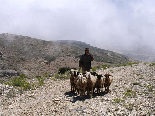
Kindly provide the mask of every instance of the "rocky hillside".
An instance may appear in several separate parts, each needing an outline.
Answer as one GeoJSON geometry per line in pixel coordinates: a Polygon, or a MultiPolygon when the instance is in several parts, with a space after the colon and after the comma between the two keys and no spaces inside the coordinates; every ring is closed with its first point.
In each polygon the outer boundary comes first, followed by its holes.
{"type": "Polygon", "coordinates": [[[139,64],[129,65],[131,66],[112,67],[105,70],[100,68],[99,70],[102,74],[109,73],[113,75],[113,81],[110,87],[111,93],[104,93],[104,88],[101,95],[94,94],[92,99],[89,98],[89,96],[85,96],[81,101],[79,95],[74,93],[70,93],[70,84],[69,79],[63,80],[52,80],[56,77],[51,77],[45,80],[44,85],[34,90],[24,91],[23,94],[18,94],[20,92],[8,85],[0,84],[1,93],[0,96],[0,115],[5,116],[13,115],[18,116],[34,116],[32,115],[40,116],[44,115],[49,116],[58,116],[56,115],[71,116],[83,115],[86,116],[94,115],[103,116],[155,116],[155,64],[140,63],[139,64]]]}
{"type": "Polygon", "coordinates": [[[48,41],[32,38],[30,37],[11,34],[0,34],[0,76],[14,76],[23,73],[27,75],[33,75],[50,74],[56,71],[57,73],[59,68],[63,67],[78,68],[79,56],[84,53],[84,48],[86,47],[90,47],[90,52],[94,55],[95,59],[92,63],[92,67],[107,63],[114,64],[132,62],[133,60],[123,55],[110,51],[97,48],[91,46],[85,43],[76,41],[70,41],[72,42],[66,41],[64,44],[64,41],[54,42],[56,41],[48,41]],[[68,43],[73,43],[72,45],[66,44],[68,43]]]}
{"type": "Polygon", "coordinates": [[[77,48],[75,51],[79,51],[80,53],[81,49],[83,54],[83,52],[85,47],[87,47],[91,50],[90,51],[94,56],[96,61],[101,62],[109,63],[113,64],[117,64],[130,62],[134,60],[132,59],[131,58],[115,52],[103,49],[102,49],[95,47],[94,47],[90,45],[80,41],[68,40],[60,40],[58,41],[54,41],[57,43],[61,45],[67,45],[69,46],[76,47],[80,48],[80,52],[77,48]]]}
{"type": "Polygon", "coordinates": [[[155,49],[154,48],[146,45],[138,45],[140,46],[136,46],[129,50],[124,50],[126,51],[120,50],[122,54],[123,54],[129,57],[139,60],[139,61],[150,62],[152,63],[155,62],[155,51],[154,53],[155,49]]]}

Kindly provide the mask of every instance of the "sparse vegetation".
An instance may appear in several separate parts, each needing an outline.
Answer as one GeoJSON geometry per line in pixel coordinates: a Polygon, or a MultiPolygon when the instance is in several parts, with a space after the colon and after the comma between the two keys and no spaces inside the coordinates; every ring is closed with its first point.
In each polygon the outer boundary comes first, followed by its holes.
{"type": "Polygon", "coordinates": [[[10,89],[6,96],[8,98],[12,98],[16,96],[16,94],[13,88],[11,89],[10,89]]]}
{"type": "Polygon", "coordinates": [[[58,73],[60,74],[64,74],[65,72],[70,70],[72,68],[66,67],[62,67],[61,69],[60,67],[58,73]]]}
{"type": "Polygon", "coordinates": [[[122,94],[124,94],[124,97],[122,98],[130,97],[128,98],[132,98],[136,96],[136,92],[131,90],[128,90],[122,94]]]}
{"type": "Polygon", "coordinates": [[[60,73],[54,74],[54,76],[57,80],[58,79],[69,79],[70,77],[68,72],[64,73],[66,74],[60,74],[62,73],[58,74],[60,73]]]}
{"type": "Polygon", "coordinates": [[[136,82],[134,83],[133,84],[133,85],[137,85],[141,84],[136,82]]]}
{"type": "Polygon", "coordinates": [[[152,63],[148,66],[155,66],[155,63],[152,63]]]}
{"type": "Polygon", "coordinates": [[[97,69],[97,67],[93,67],[92,70],[92,71],[96,71],[97,69]]]}
{"type": "Polygon", "coordinates": [[[30,83],[27,82],[26,79],[25,79],[21,77],[14,77],[11,79],[11,83],[10,84],[14,87],[20,87],[24,89],[25,90],[31,89],[31,87],[30,83]]]}
{"type": "Polygon", "coordinates": [[[147,88],[149,92],[153,92],[153,85],[150,84],[145,87],[147,88]]]}
{"type": "Polygon", "coordinates": [[[123,105],[127,110],[132,111],[134,106],[134,104],[130,103],[129,104],[125,104],[123,105]]]}
{"type": "Polygon", "coordinates": [[[127,63],[117,64],[114,66],[118,67],[125,66],[132,66],[138,64],[138,62],[131,62],[127,63]]]}
{"type": "Polygon", "coordinates": [[[37,79],[40,86],[43,86],[44,82],[44,78],[40,76],[36,76],[37,79]]]}
{"type": "Polygon", "coordinates": [[[116,98],[112,100],[116,103],[124,102],[125,101],[119,98],[116,98]]]}

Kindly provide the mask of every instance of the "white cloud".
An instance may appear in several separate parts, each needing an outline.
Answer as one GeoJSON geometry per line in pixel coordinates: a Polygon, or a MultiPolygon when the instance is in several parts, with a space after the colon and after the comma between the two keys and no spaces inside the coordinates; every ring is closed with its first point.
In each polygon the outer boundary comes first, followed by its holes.
{"type": "Polygon", "coordinates": [[[153,43],[155,43],[154,36],[155,38],[155,10],[154,6],[155,2],[154,0],[147,0],[149,1],[141,0],[103,0],[77,0],[43,0],[29,0],[25,1],[17,0],[0,0],[0,24],[1,26],[0,33],[13,33],[21,35],[25,35],[36,38],[49,40],[58,39],[63,39],[78,40],[83,41],[92,45],[112,50],[123,49],[129,48],[137,43],[137,45],[147,45],[154,46],[153,43]]]}

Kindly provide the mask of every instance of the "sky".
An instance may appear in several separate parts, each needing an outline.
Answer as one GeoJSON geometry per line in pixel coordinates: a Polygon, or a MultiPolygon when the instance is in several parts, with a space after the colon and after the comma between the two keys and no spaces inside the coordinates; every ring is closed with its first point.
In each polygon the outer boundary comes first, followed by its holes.
{"type": "Polygon", "coordinates": [[[155,4],[155,0],[0,0],[0,33],[8,33],[26,36],[50,41],[51,40],[75,40],[85,42],[93,46],[98,47],[104,49],[116,51],[129,49],[133,49],[138,46],[143,46],[145,45],[155,49],[155,4]]]}

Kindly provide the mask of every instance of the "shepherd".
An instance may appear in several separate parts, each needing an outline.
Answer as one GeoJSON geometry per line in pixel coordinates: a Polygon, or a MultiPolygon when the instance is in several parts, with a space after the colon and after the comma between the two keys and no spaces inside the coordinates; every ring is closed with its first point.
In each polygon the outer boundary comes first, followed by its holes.
{"type": "Polygon", "coordinates": [[[90,72],[91,66],[91,61],[95,60],[94,59],[93,55],[90,53],[89,52],[89,48],[85,48],[85,54],[84,54],[80,57],[79,64],[79,69],[83,68],[82,69],[82,71],[83,75],[86,71],[90,72]]]}

